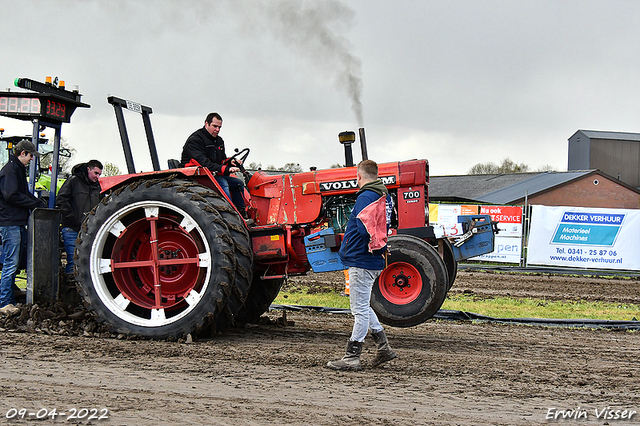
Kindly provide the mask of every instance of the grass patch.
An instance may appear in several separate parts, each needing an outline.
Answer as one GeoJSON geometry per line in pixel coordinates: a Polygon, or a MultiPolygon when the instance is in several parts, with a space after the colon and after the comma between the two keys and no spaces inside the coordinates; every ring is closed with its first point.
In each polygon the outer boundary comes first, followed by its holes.
{"type": "Polygon", "coordinates": [[[280,292],[274,301],[273,304],[294,305],[317,306],[349,309],[349,296],[343,296],[339,293],[334,291],[319,293],[313,292],[309,293],[309,288],[302,287],[293,292],[280,292]]]}
{"type": "Polygon", "coordinates": [[[477,300],[471,295],[452,295],[447,298],[441,308],[445,309],[465,311],[498,318],[541,318],[574,319],[623,320],[630,320],[640,318],[640,305],[627,305],[615,303],[576,301],[546,301],[542,299],[517,299],[505,297],[477,300]]]}
{"type": "MultiPolygon", "coordinates": [[[[594,302],[548,301],[541,299],[517,299],[506,297],[499,297],[491,299],[476,299],[471,295],[450,295],[443,304],[442,309],[465,311],[498,318],[541,318],[574,319],[625,320],[640,319],[640,305],[625,305],[616,303],[594,302]]],[[[321,293],[309,292],[307,288],[301,287],[294,292],[280,292],[274,302],[274,304],[320,306],[338,308],[349,308],[349,299],[334,291],[321,293]]]]}

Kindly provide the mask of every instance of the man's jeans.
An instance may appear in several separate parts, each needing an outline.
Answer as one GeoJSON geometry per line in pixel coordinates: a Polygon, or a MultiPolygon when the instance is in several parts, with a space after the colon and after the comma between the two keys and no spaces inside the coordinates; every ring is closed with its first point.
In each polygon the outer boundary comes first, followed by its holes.
{"type": "Polygon", "coordinates": [[[363,342],[369,329],[372,333],[381,332],[383,328],[370,305],[371,294],[373,285],[376,279],[380,274],[382,270],[371,270],[354,267],[349,267],[350,295],[350,304],[351,312],[354,317],[354,324],[350,340],[353,341],[363,342]]]}
{"type": "Polygon", "coordinates": [[[26,237],[26,230],[24,226],[0,226],[0,236],[2,239],[2,247],[4,258],[1,278],[0,279],[0,308],[10,304],[15,304],[15,297],[13,291],[15,284],[15,278],[19,266],[23,239],[26,237]]]}
{"type": "Polygon", "coordinates": [[[78,232],[70,228],[66,227],[61,230],[63,243],[67,257],[65,269],[65,274],[73,273],[73,268],[74,264],[73,259],[77,236],[78,236],[78,232]]]}
{"type": "Polygon", "coordinates": [[[243,196],[244,189],[244,185],[242,181],[236,177],[230,176],[225,176],[217,175],[214,177],[229,198],[238,209],[242,211],[245,207],[243,196]]]}

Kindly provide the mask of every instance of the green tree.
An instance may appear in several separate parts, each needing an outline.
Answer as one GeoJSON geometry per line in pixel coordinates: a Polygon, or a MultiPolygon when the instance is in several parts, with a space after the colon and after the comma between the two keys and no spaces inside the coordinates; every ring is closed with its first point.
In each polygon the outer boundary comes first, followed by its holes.
{"type": "Polygon", "coordinates": [[[106,177],[107,176],[113,176],[120,175],[121,173],[118,166],[113,163],[109,162],[106,162],[102,165],[104,165],[102,176],[106,177]]]}

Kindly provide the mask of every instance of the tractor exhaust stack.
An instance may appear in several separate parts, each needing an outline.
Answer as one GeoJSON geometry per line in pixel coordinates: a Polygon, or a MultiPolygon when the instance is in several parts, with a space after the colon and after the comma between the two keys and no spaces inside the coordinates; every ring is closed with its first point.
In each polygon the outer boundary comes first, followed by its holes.
{"type": "Polygon", "coordinates": [[[363,161],[368,159],[367,149],[365,133],[365,129],[361,127],[360,129],[359,127],[359,133],[361,148],[362,155],[362,159],[363,161]]]}

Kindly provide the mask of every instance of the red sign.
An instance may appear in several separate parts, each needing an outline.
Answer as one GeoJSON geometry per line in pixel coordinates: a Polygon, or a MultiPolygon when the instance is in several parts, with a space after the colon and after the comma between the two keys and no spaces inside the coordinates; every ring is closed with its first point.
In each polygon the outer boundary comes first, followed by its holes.
{"type": "Polygon", "coordinates": [[[481,206],[480,214],[487,214],[491,215],[493,221],[505,224],[520,224],[522,221],[522,206],[481,206]]]}

